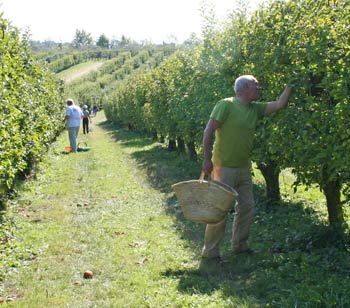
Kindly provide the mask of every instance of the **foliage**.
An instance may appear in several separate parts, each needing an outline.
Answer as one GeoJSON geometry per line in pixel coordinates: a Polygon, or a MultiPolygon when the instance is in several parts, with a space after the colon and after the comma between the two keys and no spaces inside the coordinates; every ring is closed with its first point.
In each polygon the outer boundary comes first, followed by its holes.
{"type": "MultiPolygon", "coordinates": [[[[295,187],[312,189],[316,183],[326,195],[329,223],[342,224],[347,217],[344,210],[349,201],[349,109],[347,101],[349,94],[349,5],[347,1],[275,1],[261,8],[249,18],[243,10],[232,15],[223,30],[217,29],[215,18],[209,14],[203,30],[204,36],[202,45],[197,43],[176,50],[171,46],[148,46],[119,51],[100,70],[68,86],[65,92],[90,104],[97,101],[104,106],[108,120],[127,126],[131,130],[145,131],[156,136],[167,136],[168,140],[191,143],[196,142],[196,149],[200,150],[202,132],[215,102],[222,97],[232,95],[232,82],[235,76],[245,73],[255,74],[264,87],[262,100],[273,100],[281,93],[284,84],[297,77],[298,82],[288,109],[264,120],[259,127],[253,159],[258,163],[276,163],[279,168],[291,168],[296,177],[295,187]]],[[[193,295],[209,306],[213,297],[216,305],[232,306],[237,297],[248,298],[248,305],[319,307],[348,306],[347,287],[348,283],[349,259],[342,249],[348,245],[347,231],[342,229],[342,234],[329,232],[324,218],[295,202],[281,203],[275,208],[257,193],[257,220],[259,227],[253,227],[254,244],[265,251],[257,257],[241,259],[230,258],[229,265],[221,271],[199,270],[193,267],[183,268],[177,264],[165,270],[155,278],[163,277],[170,289],[176,280],[178,288],[171,293],[179,305],[195,306],[193,295]],[[232,267],[240,270],[231,273],[232,267]]],[[[41,122],[45,100],[49,97],[53,105],[49,113],[56,114],[59,94],[51,75],[29,56],[26,44],[19,43],[18,34],[4,21],[1,28],[5,39],[0,42],[2,67],[2,114],[0,135],[2,143],[1,156],[1,188],[6,190],[13,186],[16,178],[36,161],[42,150],[39,144],[47,144],[56,134],[44,135],[40,129],[51,125],[41,122]],[[41,86],[47,78],[48,89],[56,89],[48,96],[41,86]]],[[[164,190],[174,178],[169,176],[169,168],[175,165],[173,172],[184,170],[180,177],[195,176],[201,166],[190,168],[194,162],[179,162],[177,156],[164,151],[164,145],[141,147],[140,140],[129,133],[126,139],[119,133],[116,138],[126,147],[134,144],[137,150],[130,150],[140,166],[144,166],[158,189],[164,190]]],[[[141,285],[142,295],[134,301],[158,305],[151,293],[146,296],[141,285]]],[[[170,213],[181,219],[181,215],[174,200],[169,198],[170,213]]],[[[196,226],[191,232],[185,221],[176,231],[199,235],[196,226]]],[[[73,54],[61,68],[83,58],[77,53],[75,60],[73,54]]],[[[198,243],[190,247],[192,252],[201,250],[198,243]]],[[[132,43],[125,37],[122,43],[128,46],[132,43]]],[[[292,191],[283,199],[292,200],[292,191]]],[[[50,119],[57,128],[61,124],[50,119]]],[[[318,206],[322,205],[320,200],[313,200],[318,206]]],[[[51,61],[62,60],[66,54],[51,61]]]]}
{"type": "Polygon", "coordinates": [[[66,90],[69,96],[76,98],[77,101],[83,101],[89,105],[91,105],[95,103],[104,108],[109,117],[110,109],[109,105],[114,96],[114,92],[116,88],[120,88],[120,83],[123,83],[134,75],[138,73],[146,72],[152,68],[156,67],[175,50],[172,47],[167,45],[160,47],[152,45],[149,45],[142,48],[135,48],[128,50],[120,50],[116,56],[105,62],[103,66],[99,70],[89,74],[81,79],[67,85],[66,90]]]}
{"type": "Polygon", "coordinates": [[[302,184],[311,185],[316,183],[325,194],[330,224],[335,225],[344,223],[342,202],[349,200],[348,192],[350,173],[348,169],[348,126],[345,122],[349,111],[346,104],[349,93],[349,47],[347,43],[349,36],[348,26],[350,6],[347,1],[310,1],[275,1],[263,6],[249,17],[244,10],[237,9],[223,30],[217,29],[215,18],[211,12],[207,12],[205,23],[203,27],[203,43],[190,50],[179,51],[164,61],[161,66],[155,68],[144,77],[135,77],[116,89],[117,93],[107,99],[114,117],[108,116],[110,120],[117,121],[135,129],[146,130],[154,134],[167,136],[169,140],[184,139],[195,140],[200,148],[202,131],[208,119],[211,110],[216,101],[225,96],[233,95],[231,85],[235,76],[245,73],[255,74],[264,88],[262,101],[272,101],[282,92],[284,84],[293,79],[298,81],[288,109],[264,120],[259,128],[254,155],[254,161],[272,167],[276,173],[282,168],[292,167],[296,177],[295,188],[302,184]],[[343,187],[343,196],[339,194],[343,187]]]}
{"type": "Polygon", "coordinates": [[[261,140],[267,140],[264,147],[258,147],[263,157],[277,160],[282,167],[292,167],[297,177],[295,185],[302,183],[309,185],[317,183],[326,195],[330,224],[342,224],[344,220],[340,198],[340,188],[349,186],[350,173],[344,157],[348,151],[344,138],[346,138],[347,125],[338,123],[347,111],[342,106],[346,106],[350,82],[347,70],[349,63],[349,47],[344,41],[344,36],[348,36],[346,28],[350,6],[344,0],[333,3],[318,0],[316,10],[314,1],[306,1],[274,2],[268,9],[257,12],[252,21],[254,31],[250,33],[251,39],[247,45],[253,63],[262,63],[258,66],[254,65],[253,70],[267,86],[265,97],[277,97],[279,85],[287,82],[293,76],[298,78],[293,101],[287,110],[266,123],[260,139],[257,143],[264,144],[261,140]]]}
{"type": "Polygon", "coordinates": [[[93,40],[91,35],[92,34],[85,31],[86,30],[81,30],[77,29],[75,33],[74,39],[73,39],[72,43],[74,47],[81,49],[91,46],[93,44],[93,40]]]}
{"type": "Polygon", "coordinates": [[[16,178],[28,174],[43,154],[46,148],[56,137],[62,128],[62,117],[61,113],[62,91],[61,85],[51,72],[34,60],[29,49],[27,37],[20,38],[17,29],[11,26],[8,21],[0,17],[1,29],[3,37],[0,43],[0,63],[1,67],[0,74],[0,90],[1,94],[0,115],[0,198],[3,198],[5,194],[14,188],[16,178]]]}
{"type": "Polygon", "coordinates": [[[96,45],[102,48],[109,48],[109,40],[103,33],[98,39],[96,42],[96,45]]]}
{"type": "Polygon", "coordinates": [[[72,50],[68,52],[61,53],[57,53],[53,55],[49,55],[46,57],[41,59],[42,62],[48,63],[48,68],[54,72],[58,73],[78,64],[93,60],[102,59],[100,60],[109,59],[116,57],[121,52],[118,50],[94,49],[90,49],[92,50],[80,51],[72,50]]]}

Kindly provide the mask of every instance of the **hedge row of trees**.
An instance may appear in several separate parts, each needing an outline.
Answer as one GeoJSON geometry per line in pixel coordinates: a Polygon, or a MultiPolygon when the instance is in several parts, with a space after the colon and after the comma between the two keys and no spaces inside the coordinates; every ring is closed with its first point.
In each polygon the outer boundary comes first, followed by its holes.
{"type": "Polygon", "coordinates": [[[18,30],[9,23],[0,14],[0,91],[1,95],[0,112],[0,208],[4,208],[3,199],[15,186],[16,180],[29,173],[32,168],[42,156],[47,147],[56,137],[63,127],[62,114],[63,101],[62,94],[63,90],[60,83],[50,71],[33,59],[26,35],[20,38],[18,30]]]}
{"type": "Polygon", "coordinates": [[[153,68],[158,66],[170,55],[174,52],[175,47],[170,45],[160,46],[149,45],[142,48],[120,51],[116,57],[104,63],[99,70],[91,73],[80,79],[73,82],[66,86],[66,91],[68,95],[74,98],[78,102],[90,105],[97,104],[102,107],[105,101],[109,100],[108,98],[111,93],[133,75],[148,71],[153,68]]]}
{"type": "Polygon", "coordinates": [[[253,159],[262,171],[266,181],[268,197],[274,200],[280,200],[278,177],[280,170],[291,167],[296,177],[295,188],[299,185],[318,185],[325,195],[330,225],[343,231],[345,226],[344,206],[349,204],[350,164],[350,106],[348,102],[350,93],[350,78],[349,74],[350,60],[350,6],[349,1],[299,0],[295,1],[276,1],[260,8],[250,16],[240,9],[228,19],[223,30],[216,30],[213,16],[207,16],[204,28],[204,42],[198,48],[176,52],[158,67],[147,73],[133,77],[122,87],[115,90],[104,107],[109,120],[125,124],[129,127],[169,139],[169,145],[183,151],[186,143],[193,157],[200,147],[204,127],[214,105],[220,98],[233,95],[232,83],[237,76],[246,73],[255,75],[264,87],[262,100],[268,101],[276,99],[291,78],[298,81],[288,109],[264,120],[258,132],[253,159]]]}
{"type": "Polygon", "coordinates": [[[98,59],[103,60],[110,59],[115,57],[119,55],[120,50],[89,50],[84,52],[80,51],[72,51],[68,53],[56,54],[52,57],[47,57],[43,60],[47,63],[50,70],[56,73],[58,73],[78,64],[86,62],[90,60],[96,60],[98,59]]]}
{"type": "MultiPolygon", "coordinates": [[[[48,64],[48,66],[53,72],[58,73],[75,65],[92,60],[108,60],[119,56],[119,53],[130,52],[133,57],[142,50],[146,50],[150,52],[157,50],[162,50],[166,53],[169,50],[173,50],[176,46],[172,44],[155,45],[150,43],[148,44],[142,44],[123,37],[118,47],[102,46],[87,46],[83,48],[67,44],[57,46],[57,44],[53,42],[51,47],[41,47],[37,42],[30,41],[35,58],[43,62],[48,64]]],[[[50,42],[46,43],[50,46],[50,42]]]]}

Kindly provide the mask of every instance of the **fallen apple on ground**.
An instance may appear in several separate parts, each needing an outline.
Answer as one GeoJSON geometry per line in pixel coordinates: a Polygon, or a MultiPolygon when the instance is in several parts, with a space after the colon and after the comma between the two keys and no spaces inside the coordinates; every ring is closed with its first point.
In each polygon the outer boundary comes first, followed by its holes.
{"type": "Polygon", "coordinates": [[[92,279],[93,277],[93,272],[91,271],[85,271],[83,277],[86,279],[92,279]]]}

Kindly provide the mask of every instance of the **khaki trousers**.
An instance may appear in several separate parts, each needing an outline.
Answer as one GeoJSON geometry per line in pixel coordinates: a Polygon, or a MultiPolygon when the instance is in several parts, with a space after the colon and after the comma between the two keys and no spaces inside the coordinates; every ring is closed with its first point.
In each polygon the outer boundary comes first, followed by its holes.
{"type": "MultiPolygon", "coordinates": [[[[220,181],[234,188],[239,194],[235,208],[235,214],[233,222],[232,239],[232,249],[234,253],[248,249],[248,240],[250,227],[253,221],[253,212],[254,204],[253,189],[250,164],[246,166],[238,168],[218,167],[214,167],[211,175],[211,179],[220,181]]],[[[219,244],[224,235],[227,215],[222,221],[216,224],[208,224],[206,227],[204,241],[204,246],[202,250],[202,256],[212,258],[220,255],[219,244]]]]}

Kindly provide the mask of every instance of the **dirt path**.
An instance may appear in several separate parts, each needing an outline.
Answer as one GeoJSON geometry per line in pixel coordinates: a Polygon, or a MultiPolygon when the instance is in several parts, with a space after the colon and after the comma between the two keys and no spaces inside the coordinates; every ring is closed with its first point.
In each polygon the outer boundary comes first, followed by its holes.
{"type": "Polygon", "coordinates": [[[71,74],[65,78],[65,82],[68,83],[78,78],[82,77],[82,76],[98,69],[102,66],[103,63],[94,63],[90,65],[90,66],[82,68],[82,69],[71,74]]]}

